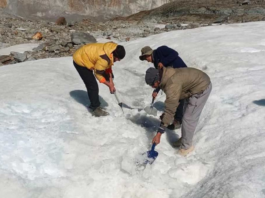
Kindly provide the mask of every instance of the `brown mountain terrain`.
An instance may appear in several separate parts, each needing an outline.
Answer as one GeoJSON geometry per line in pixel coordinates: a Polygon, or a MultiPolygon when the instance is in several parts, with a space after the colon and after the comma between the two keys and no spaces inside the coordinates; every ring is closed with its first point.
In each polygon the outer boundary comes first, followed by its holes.
{"type": "Polygon", "coordinates": [[[228,0],[219,1],[213,0],[177,0],[170,3],[165,4],[157,8],[147,11],[143,11],[128,17],[124,17],[123,20],[143,22],[154,21],[168,23],[176,23],[174,22],[189,23],[193,22],[200,23],[221,23],[226,22],[230,23],[241,22],[258,21],[265,20],[265,2],[262,0],[250,1],[228,0]]]}
{"type": "Polygon", "coordinates": [[[172,2],[174,0],[55,0],[57,1],[51,0],[0,0],[0,8],[5,8],[6,11],[15,15],[33,19],[34,18],[48,19],[52,20],[61,16],[62,16],[74,19],[87,18],[98,20],[103,20],[108,19],[112,17],[119,16],[127,16],[140,11],[145,10],[149,10],[160,6],[166,3],[172,2]]]}
{"type": "MultiPolygon", "coordinates": [[[[66,16],[58,11],[56,19],[48,21],[40,20],[36,18],[33,20],[15,16],[0,9],[0,48],[19,44],[32,42],[41,44],[37,48],[30,52],[23,54],[11,54],[7,56],[0,57],[0,64],[14,64],[18,62],[46,58],[69,56],[84,43],[95,42],[95,38],[105,39],[105,41],[125,42],[152,35],[175,30],[180,31],[205,26],[209,26],[215,23],[220,25],[230,23],[239,22],[239,23],[265,20],[265,10],[264,1],[247,1],[225,0],[221,1],[207,0],[194,1],[188,0],[176,0],[165,4],[157,8],[138,12],[138,13],[125,17],[120,16],[107,21],[98,22],[90,18],[74,22],[64,18],[66,16]],[[86,38],[84,42],[82,38],[86,38]]],[[[16,0],[0,0],[1,5],[13,6],[16,0]]],[[[112,2],[111,6],[116,6],[119,1],[107,1],[112,2]]],[[[71,1],[75,7],[77,5],[75,1],[71,1]]],[[[89,2],[86,0],[79,0],[85,2],[89,2]]],[[[125,2],[125,0],[120,0],[120,2],[125,2]]],[[[19,9],[21,13],[24,9],[19,9]]],[[[24,12],[27,17],[28,12],[24,12]]],[[[160,0],[161,3],[166,1],[160,0]]],[[[137,1],[129,1],[134,3],[137,1]]],[[[153,3],[153,0],[148,1],[153,3]]],[[[99,5],[95,3],[94,6],[99,5]]]]}

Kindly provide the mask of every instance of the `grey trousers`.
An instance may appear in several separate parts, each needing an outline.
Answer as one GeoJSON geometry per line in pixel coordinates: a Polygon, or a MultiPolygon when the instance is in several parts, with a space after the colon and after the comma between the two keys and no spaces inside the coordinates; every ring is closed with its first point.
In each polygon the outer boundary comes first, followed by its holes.
{"type": "Polygon", "coordinates": [[[212,84],[210,84],[205,91],[200,94],[195,94],[186,101],[185,100],[184,110],[184,114],[182,122],[181,135],[181,149],[188,149],[192,146],[192,142],[195,130],[199,120],[199,118],[203,109],[212,89],[212,84]]]}

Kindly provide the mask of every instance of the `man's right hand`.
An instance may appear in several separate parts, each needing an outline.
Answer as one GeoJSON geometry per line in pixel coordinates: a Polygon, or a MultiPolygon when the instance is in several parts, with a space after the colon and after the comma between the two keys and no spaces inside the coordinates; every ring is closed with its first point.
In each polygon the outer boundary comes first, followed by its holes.
{"type": "Polygon", "coordinates": [[[109,87],[110,93],[113,94],[114,94],[115,90],[116,91],[113,81],[112,80],[110,81],[105,81],[104,84],[109,87]]]}
{"type": "Polygon", "coordinates": [[[158,94],[157,92],[153,92],[152,95],[153,98],[156,98],[158,94]]]}
{"type": "Polygon", "coordinates": [[[160,141],[162,133],[158,132],[154,138],[153,137],[152,143],[155,143],[157,146],[160,142],[160,141]]]}
{"type": "Polygon", "coordinates": [[[115,85],[110,85],[109,88],[111,94],[114,94],[116,90],[114,86],[115,85]]]}
{"type": "Polygon", "coordinates": [[[114,94],[116,90],[114,84],[112,76],[112,74],[110,74],[109,82],[111,83],[109,83],[110,87],[109,85],[110,93],[113,94],[114,94]]]}

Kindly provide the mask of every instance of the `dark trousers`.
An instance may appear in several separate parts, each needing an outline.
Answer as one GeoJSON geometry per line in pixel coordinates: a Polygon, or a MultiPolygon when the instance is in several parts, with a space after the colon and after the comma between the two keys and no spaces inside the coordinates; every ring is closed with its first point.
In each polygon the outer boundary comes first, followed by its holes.
{"type": "Polygon", "coordinates": [[[184,115],[183,111],[184,113],[184,104],[185,100],[183,99],[184,100],[179,100],[179,104],[176,111],[174,118],[176,120],[180,122],[181,123],[182,123],[183,113],[184,115]]]}
{"type": "Polygon", "coordinates": [[[94,110],[98,107],[100,106],[99,95],[99,88],[96,80],[92,70],[89,70],[88,68],[80,66],[74,62],[73,63],[76,69],[83,81],[86,87],[88,95],[88,97],[91,103],[89,107],[90,109],[94,110]]]}

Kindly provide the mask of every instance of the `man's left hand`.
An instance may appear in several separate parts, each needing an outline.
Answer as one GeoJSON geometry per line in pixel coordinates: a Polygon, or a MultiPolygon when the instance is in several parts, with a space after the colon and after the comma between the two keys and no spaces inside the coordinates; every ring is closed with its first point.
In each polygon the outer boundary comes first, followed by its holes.
{"type": "Polygon", "coordinates": [[[159,62],[158,65],[158,66],[160,70],[163,66],[164,67],[163,63],[159,62]]]}
{"type": "Polygon", "coordinates": [[[160,120],[162,121],[165,114],[166,113],[164,113],[160,115],[160,120]]]}

